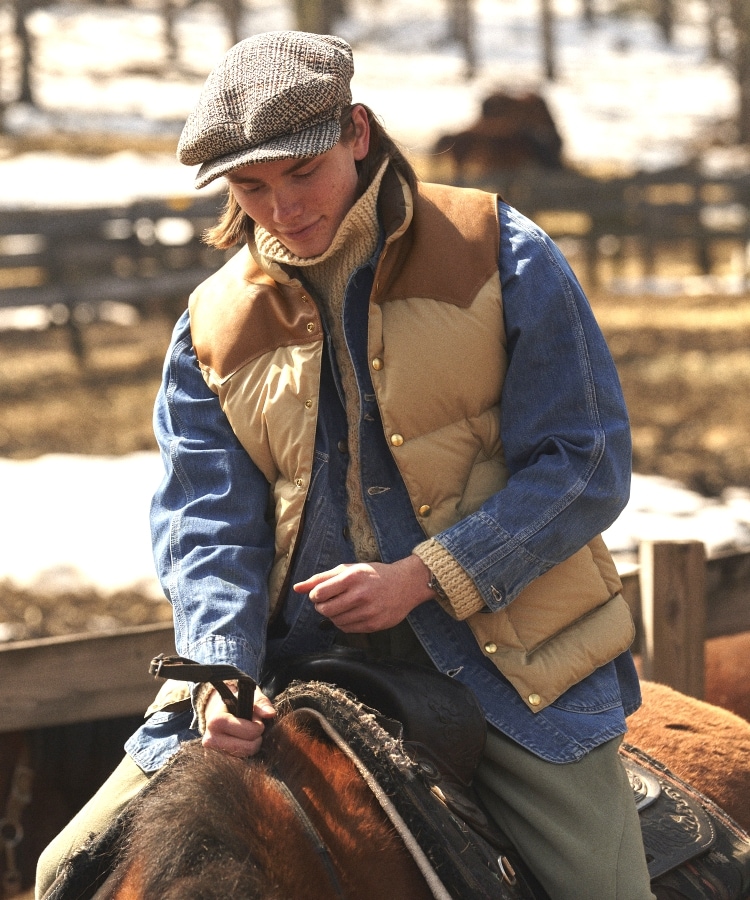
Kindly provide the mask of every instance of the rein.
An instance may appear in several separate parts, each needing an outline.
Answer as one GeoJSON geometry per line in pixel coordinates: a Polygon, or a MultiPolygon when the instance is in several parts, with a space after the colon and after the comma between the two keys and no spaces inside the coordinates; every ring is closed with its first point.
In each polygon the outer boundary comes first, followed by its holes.
{"type": "Polygon", "coordinates": [[[4,847],[6,868],[2,878],[3,896],[7,898],[15,897],[21,892],[22,876],[17,864],[16,849],[23,839],[24,832],[21,820],[22,813],[32,800],[31,788],[35,772],[30,766],[30,756],[28,747],[24,744],[18,758],[11,778],[9,792],[3,817],[0,821],[0,840],[4,847]]]}
{"type": "Polygon", "coordinates": [[[302,826],[305,833],[326,870],[329,881],[335,892],[336,897],[346,900],[346,895],[338,877],[330,850],[312,821],[277,769],[273,767],[271,771],[275,779],[277,787],[293,811],[295,816],[302,826]]]}

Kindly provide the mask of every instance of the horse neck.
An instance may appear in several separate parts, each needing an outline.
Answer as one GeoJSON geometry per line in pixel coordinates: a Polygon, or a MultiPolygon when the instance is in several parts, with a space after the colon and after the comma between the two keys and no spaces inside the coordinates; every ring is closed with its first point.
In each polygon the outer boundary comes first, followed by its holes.
{"type": "MultiPolygon", "coordinates": [[[[274,768],[297,799],[327,847],[345,896],[376,898],[408,897],[417,900],[433,897],[416,864],[351,759],[336,746],[313,720],[307,720],[303,726],[287,717],[273,728],[270,752],[274,768]],[[383,873],[387,873],[387,883],[383,882],[383,873]]],[[[332,897],[329,884],[326,900],[332,897]]]]}

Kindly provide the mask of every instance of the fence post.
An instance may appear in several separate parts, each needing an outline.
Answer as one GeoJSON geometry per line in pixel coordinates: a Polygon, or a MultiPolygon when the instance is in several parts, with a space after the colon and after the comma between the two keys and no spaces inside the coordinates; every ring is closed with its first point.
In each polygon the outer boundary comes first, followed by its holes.
{"type": "Polygon", "coordinates": [[[702,699],[704,692],[704,647],[706,608],[706,559],[704,543],[687,539],[686,541],[642,541],[639,548],[641,589],[641,606],[643,625],[642,670],[645,679],[666,684],[687,695],[702,699]]]}

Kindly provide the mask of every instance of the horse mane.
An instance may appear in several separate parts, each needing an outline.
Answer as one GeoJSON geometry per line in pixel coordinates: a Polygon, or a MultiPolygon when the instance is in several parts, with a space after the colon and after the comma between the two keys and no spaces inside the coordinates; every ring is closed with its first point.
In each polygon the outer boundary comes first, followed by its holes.
{"type": "MultiPolygon", "coordinates": [[[[315,722],[300,722],[292,713],[272,725],[266,735],[261,756],[241,760],[203,747],[199,740],[186,743],[152,785],[133,801],[117,863],[101,896],[119,900],[158,897],[162,900],[225,900],[229,897],[257,900],[288,900],[289,896],[318,900],[331,897],[331,887],[322,861],[278,783],[278,772],[313,821],[323,841],[362,879],[374,879],[382,890],[382,868],[372,866],[373,854],[383,854],[388,859],[400,855],[404,865],[415,865],[351,761],[330,741],[315,722]]],[[[351,884],[347,871],[336,872],[349,896],[374,896],[375,885],[351,884]]]]}
{"type": "Polygon", "coordinates": [[[263,861],[248,847],[248,835],[257,831],[254,810],[264,809],[273,801],[268,789],[269,775],[263,764],[249,766],[243,761],[218,752],[204,749],[199,741],[187,743],[159,778],[159,789],[146,791],[133,801],[131,818],[121,847],[119,861],[112,878],[115,896],[130,896],[128,884],[134,878],[139,888],[132,896],[157,897],[167,900],[224,900],[228,897],[241,896],[253,900],[283,900],[283,896],[263,873],[263,861]]]}

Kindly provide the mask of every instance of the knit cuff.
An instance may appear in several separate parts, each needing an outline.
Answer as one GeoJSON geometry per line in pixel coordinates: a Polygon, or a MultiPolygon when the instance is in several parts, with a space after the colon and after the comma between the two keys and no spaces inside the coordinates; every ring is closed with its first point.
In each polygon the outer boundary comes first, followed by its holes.
{"type": "Polygon", "coordinates": [[[486,605],[480,593],[469,576],[450,553],[439,543],[432,538],[415,547],[412,552],[420,558],[434,575],[448,598],[447,602],[438,596],[436,598],[442,607],[455,619],[462,620],[481,610],[486,609],[486,605]]]}

